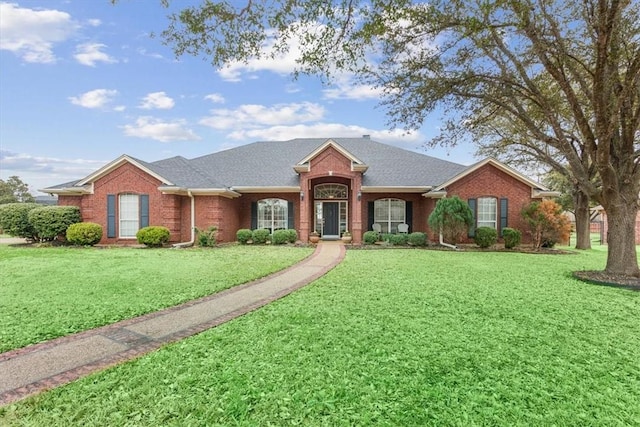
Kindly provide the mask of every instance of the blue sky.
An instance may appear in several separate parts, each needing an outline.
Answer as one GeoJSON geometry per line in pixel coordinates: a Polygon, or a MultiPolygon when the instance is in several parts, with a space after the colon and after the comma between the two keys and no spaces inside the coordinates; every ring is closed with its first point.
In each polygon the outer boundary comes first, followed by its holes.
{"type": "Polygon", "coordinates": [[[377,106],[378,94],[370,88],[355,85],[351,76],[342,74],[332,86],[323,86],[316,77],[292,78],[293,55],[274,61],[253,61],[248,64],[232,64],[222,69],[215,69],[205,59],[185,56],[176,60],[171,49],[149,34],[160,33],[167,25],[167,11],[156,1],[121,0],[114,6],[107,0],[37,0],[6,2],[0,0],[0,179],[16,175],[29,184],[32,191],[81,178],[124,153],[149,162],[177,155],[191,158],[260,140],[285,140],[300,137],[340,137],[369,135],[376,140],[463,164],[474,163],[473,147],[425,149],[421,145],[438,131],[437,113],[419,131],[408,134],[401,129],[389,130],[384,110],[377,106]]]}

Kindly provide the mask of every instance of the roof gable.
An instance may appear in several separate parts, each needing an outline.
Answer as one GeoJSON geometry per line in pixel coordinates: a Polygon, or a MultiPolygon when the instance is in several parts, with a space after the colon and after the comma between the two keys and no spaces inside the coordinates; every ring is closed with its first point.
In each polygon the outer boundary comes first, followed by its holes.
{"type": "Polygon", "coordinates": [[[77,182],[75,185],[80,186],[90,184],[107,175],[124,164],[128,163],[134,166],[157,179],[167,185],[173,185],[173,183],[150,168],[148,163],[140,161],[127,155],[123,155],[99,169],[95,172],[77,182]]]}
{"type": "Polygon", "coordinates": [[[351,162],[352,171],[359,171],[364,173],[369,168],[361,160],[342,146],[332,139],[328,139],[325,143],[319,146],[294,166],[294,170],[297,172],[308,172],[310,167],[311,161],[323,152],[330,147],[336,150],[351,162]]]}

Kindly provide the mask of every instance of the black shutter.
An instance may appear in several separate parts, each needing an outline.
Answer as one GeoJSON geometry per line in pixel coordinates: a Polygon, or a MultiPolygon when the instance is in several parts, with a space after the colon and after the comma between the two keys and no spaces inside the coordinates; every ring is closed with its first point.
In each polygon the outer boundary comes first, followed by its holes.
{"type": "Polygon", "coordinates": [[[251,202],[251,229],[253,230],[257,229],[257,202],[251,202]]]}
{"type": "Polygon", "coordinates": [[[412,226],[412,215],[413,217],[412,201],[406,201],[405,204],[405,220],[406,224],[408,224],[409,228],[409,232],[412,232],[413,227],[412,226]]]}
{"type": "Polygon", "coordinates": [[[116,238],[116,196],[111,194],[107,196],[107,238],[116,238]]]}
{"type": "Polygon", "coordinates": [[[500,236],[502,236],[502,232],[504,228],[508,227],[508,199],[504,198],[503,198],[501,199],[500,200],[500,228],[499,232],[500,236]]]}
{"type": "Polygon", "coordinates": [[[149,227],[149,195],[143,195],[145,194],[139,196],[140,206],[140,215],[139,222],[140,220],[139,226],[140,228],[149,227]]]}
{"type": "Polygon", "coordinates": [[[290,229],[294,229],[295,227],[294,207],[294,203],[289,201],[287,204],[288,204],[288,224],[287,228],[290,229]]]}
{"type": "Polygon", "coordinates": [[[368,231],[373,229],[372,227],[374,223],[374,202],[368,202],[368,223],[367,230],[364,231],[368,231]]]}
{"type": "Polygon", "coordinates": [[[471,225],[469,226],[468,235],[470,237],[474,237],[475,235],[476,224],[477,218],[477,200],[475,199],[468,199],[468,203],[470,210],[471,208],[472,216],[473,220],[471,225]]]}

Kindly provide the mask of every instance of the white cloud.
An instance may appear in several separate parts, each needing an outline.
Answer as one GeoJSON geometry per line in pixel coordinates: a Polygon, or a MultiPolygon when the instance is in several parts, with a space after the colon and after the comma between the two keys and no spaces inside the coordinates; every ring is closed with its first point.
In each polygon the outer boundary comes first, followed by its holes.
{"type": "Polygon", "coordinates": [[[0,175],[3,179],[9,176],[16,175],[29,185],[32,192],[37,189],[45,188],[85,177],[107,162],[102,160],[70,159],[36,156],[24,153],[17,153],[5,150],[0,150],[0,161],[2,164],[2,169],[0,175]]]}
{"type": "Polygon", "coordinates": [[[175,103],[173,99],[167,96],[165,92],[156,92],[150,93],[147,96],[143,98],[142,102],[138,108],[145,109],[170,109],[174,107],[175,103]]]}
{"type": "MultiPolygon", "coordinates": [[[[91,109],[104,108],[113,101],[113,98],[118,95],[118,90],[102,89],[96,89],[82,94],[76,97],[68,97],[72,104],[91,109]]],[[[117,109],[122,107],[116,107],[117,109]]]]}
{"type": "Polygon", "coordinates": [[[356,125],[348,125],[337,123],[317,123],[309,125],[275,126],[258,129],[240,130],[233,131],[227,135],[230,139],[239,140],[287,140],[295,138],[315,138],[338,137],[360,137],[363,135],[370,135],[372,139],[398,146],[414,149],[424,141],[424,137],[419,133],[408,133],[403,130],[379,130],[371,129],[356,125]]]}
{"type": "Polygon", "coordinates": [[[107,47],[106,45],[98,43],[85,43],[77,46],[74,57],[80,64],[92,67],[95,67],[97,62],[112,63],[116,63],[118,61],[101,50],[107,47]]]}
{"type": "Polygon", "coordinates": [[[325,109],[321,105],[309,102],[302,103],[279,104],[269,107],[263,105],[249,104],[243,105],[234,110],[228,109],[219,109],[211,110],[211,115],[201,120],[200,124],[216,129],[223,130],[245,128],[253,128],[263,126],[268,126],[307,122],[320,120],[324,117],[325,109]]]}
{"type": "Polygon", "coordinates": [[[383,93],[382,89],[377,88],[367,85],[358,84],[354,81],[353,76],[347,75],[343,75],[337,78],[332,87],[323,90],[324,98],[329,99],[338,99],[361,100],[379,99],[382,97],[383,93]]]}
{"type": "Polygon", "coordinates": [[[97,27],[101,25],[102,23],[100,19],[89,19],[87,22],[90,26],[95,27],[97,27]]]}
{"type": "Polygon", "coordinates": [[[209,94],[204,97],[205,100],[208,100],[214,103],[225,103],[225,99],[221,94],[217,93],[211,93],[213,94],[209,94]]]}
{"type": "Polygon", "coordinates": [[[138,117],[134,125],[127,125],[123,126],[124,134],[128,136],[141,138],[152,139],[163,142],[200,140],[201,138],[190,129],[186,127],[186,120],[163,121],[159,119],[147,116],[138,117]]]}
{"type": "Polygon", "coordinates": [[[0,8],[0,49],[11,51],[27,62],[38,63],[53,63],[57,60],[53,50],[54,44],[62,42],[71,37],[81,26],[74,21],[68,13],[49,9],[36,9],[22,8],[18,4],[2,2],[0,8]]]}

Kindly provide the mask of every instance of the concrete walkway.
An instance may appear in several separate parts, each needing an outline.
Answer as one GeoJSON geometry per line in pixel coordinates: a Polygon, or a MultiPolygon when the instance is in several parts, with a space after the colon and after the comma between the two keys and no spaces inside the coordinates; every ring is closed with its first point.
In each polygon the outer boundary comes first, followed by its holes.
{"type": "Polygon", "coordinates": [[[68,336],[0,354],[0,405],[5,405],[46,390],[63,385],[92,373],[151,352],[163,346],[209,329],[270,303],[316,280],[342,261],[346,248],[339,242],[326,242],[318,244],[314,254],[292,267],[257,281],[235,287],[207,297],[157,312],[68,336]]]}

